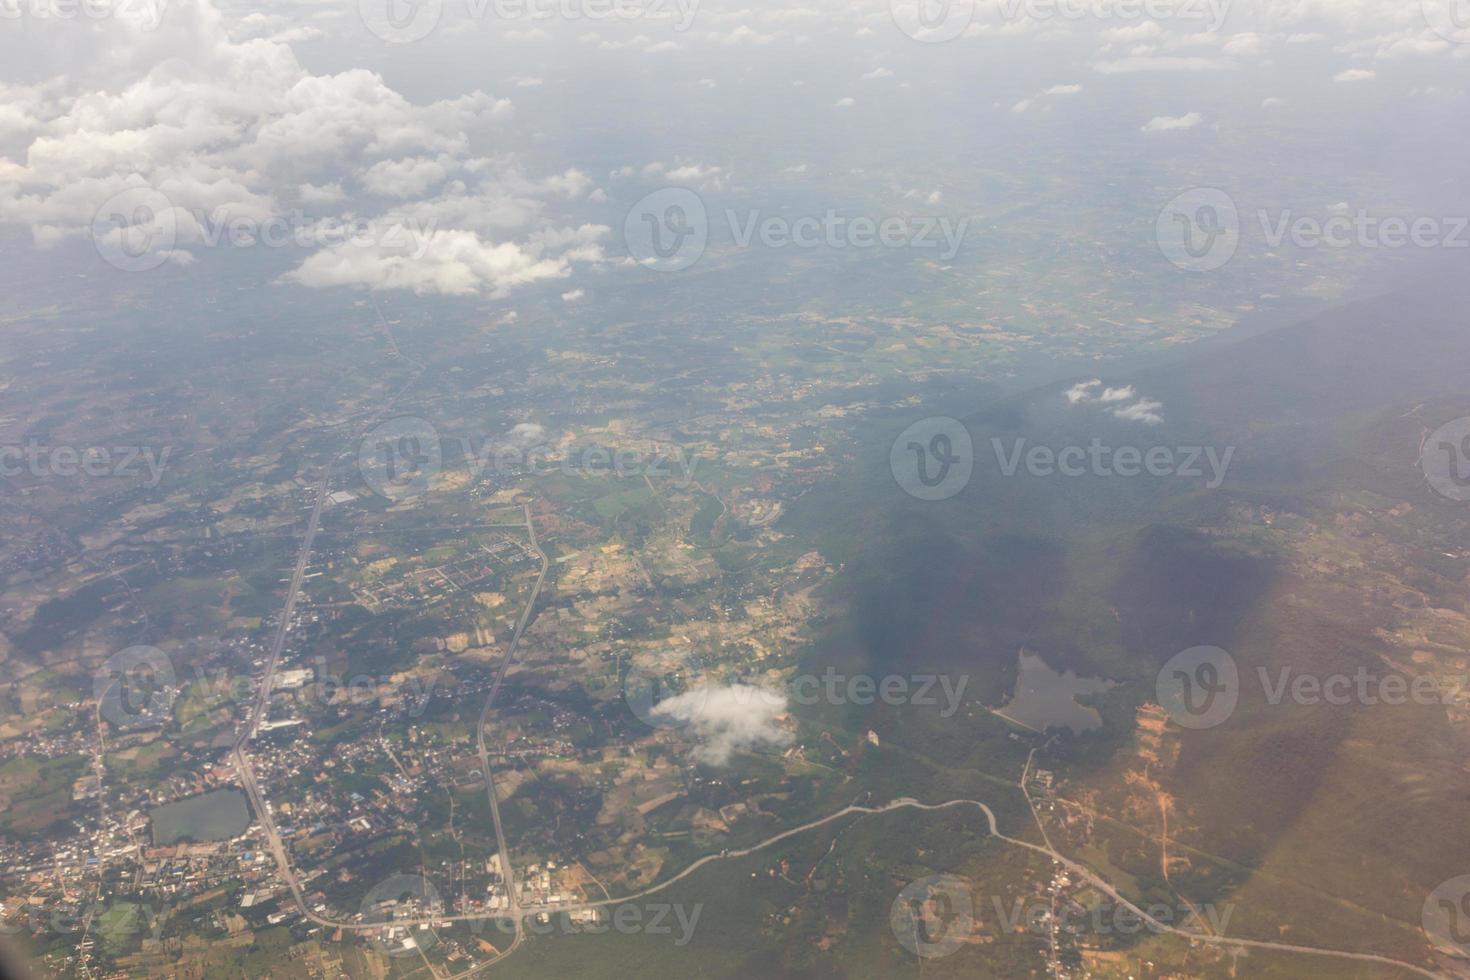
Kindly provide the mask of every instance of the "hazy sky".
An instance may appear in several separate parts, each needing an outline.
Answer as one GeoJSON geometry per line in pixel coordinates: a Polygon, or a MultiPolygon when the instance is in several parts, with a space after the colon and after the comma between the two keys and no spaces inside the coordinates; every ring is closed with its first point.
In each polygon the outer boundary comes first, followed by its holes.
{"type": "Polygon", "coordinates": [[[191,264],[228,237],[290,239],[281,257],[283,279],[311,286],[353,285],[496,297],[548,283],[575,298],[586,276],[640,275],[625,235],[645,195],[670,187],[690,190],[706,210],[711,242],[739,230],[723,213],[853,210],[872,215],[993,221],[1028,195],[1137,216],[1146,227],[1176,189],[1224,187],[1256,235],[1255,204],[1328,218],[1362,209],[1452,221],[1462,195],[1470,27],[1458,28],[1450,0],[1341,0],[1235,3],[1222,0],[934,2],[743,3],[732,0],[396,0],[242,3],[198,0],[0,0],[0,224],[29,233],[6,236],[7,247],[67,250],[95,238],[113,265],[191,264]]]}

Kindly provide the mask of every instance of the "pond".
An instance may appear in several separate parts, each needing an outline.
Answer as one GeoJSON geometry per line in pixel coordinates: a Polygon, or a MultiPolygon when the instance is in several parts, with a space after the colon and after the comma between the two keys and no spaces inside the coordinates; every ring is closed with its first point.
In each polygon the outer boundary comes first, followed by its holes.
{"type": "Polygon", "coordinates": [[[183,841],[201,842],[227,840],[243,834],[250,824],[250,813],[246,798],[239,790],[225,789],[207,793],[155,808],[150,814],[152,838],[155,846],[164,846],[183,841]]]}
{"type": "Polygon", "coordinates": [[[1022,650],[1020,654],[1016,687],[1009,701],[994,713],[1041,733],[1053,728],[1066,728],[1074,734],[1093,730],[1102,726],[1102,716],[1095,709],[1076,702],[1076,696],[1100,693],[1115,686],[1115,682],[1103,679],[1079,677],[1070,670],[1059,673],[1048,666],[1039,655],[1022,650]]]}

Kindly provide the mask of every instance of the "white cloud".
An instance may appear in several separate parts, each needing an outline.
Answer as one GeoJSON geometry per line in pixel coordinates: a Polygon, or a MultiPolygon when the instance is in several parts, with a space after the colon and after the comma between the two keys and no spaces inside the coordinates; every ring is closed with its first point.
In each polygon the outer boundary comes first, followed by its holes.
{"type": "Polygon", "coordinates": [[[1117,418],[1128,421],[1135,421],[1150,425],[1161,424],[1164,420],[1159,410],[1163,408],[1163,403],[1155,400],[1142,399],[1134,404],[1115,409],[1112,414],[1117,418]]]}
{"type": "Polygon", "coordinates": [[[1176,130],[1192,129],[1201,123],[1204,117],[1198,112],[1191,112],[1177,117],[1157,116],[1140,128],[1143,133],[1151,133],[1176,130]]]}
{"type": "Polygon", "coordinates": [[[1160,424],[1164,421],[1161,411],[1164,403],[1140,396],[1136,388],[1130,385],[1104,387],[1102,380],[1095,378],[1077,383],[1063,392],[1068,404],[1079,405],[1094,403],[1101,405],[1117,405],[1111,411],[1112,415],[1122,420],[1139,422],[1150,425],[1160,424]],[[1127,405],[1118,405],[1122,402],[1134,402],[1127,405]]]}
{"type": "Polygon", "coordinates": [[[734,753],[766,746],[780,746],[790,742],[790,734],[777,721],[786,708],[785,694],[750,685],[736,684],[724,687],[698,687],[659,703],[653,711],[656,717],[684,725],[701,743],[695,751],[696,758],[710,765],[726,765],[734,753]]]}
{"type": "Polygon", "coordinates": [[[473,232],[461,230],[433,231],[422,233],[404,232],[405,246],[382,242],[360,245],[341,245],[315,252],[282,279],[308,286],[354,286],[381,289],[407,289],[419,294],[470,295],[480,293],[501,297],[514,287],[569,274],[569,265],[565,259],[540,257],[516,244],[487,242],[473,232]]]}
{"type": "Polygon", "coordinates": [[[1232,68],[1236,65],[1227,59],[1192,56],[1157,56],[1143,55],[1100,61],[1094,65],[1094,70],[1103,74],[1123,74],[1156,71],[1160,72],[1211,71],[1232,68]]]}
{"type": "Polygon", "coordinates": [[[1338,83],[1373,80],[1377,77],[1376,71],[1369,69],[1348,69],[1338,73],[1333,77],[1333,81],[1338,83]]]}
{"type": "MultiPolygon", "coordinates": [[[[41,247],[89,233],[100,206],[128,188],[161,196],[168,221],[178,227],[165,254],[182,263],[212,230],[237,217],[265,223],[300,207],[339,210],[382,231],[409,230],[409,242],[384,234],[308,253],[284,280],[315,286],[360,285],[431,292],[500,294],[516,285],[566,275],[570,261],[601,261],[600,250],[574,227],[558,252],[558,222],[546,213],[552,200],[570,200],[587,192],[592,181],[573,169],[541,180],[524,176],[512,156],[474,157],[471,143],[511,118],[511,102],[479,92],[425,104],[413,104],[373,72],[357,68],[323,76],[304,69],[287,43],[266,39],[233,42],[211,0],[174,0],[156,31],[146,31],[124,18],[101,19],[68,39],[74,64],[58,81],[32,88],[0,87],[0,138],[19,139],[20,154],[0,158],[0,223],[28,226],[41,247]],[[355,189],[373,196],[353,201],[355,189]]],[[[282,24],[245,15],[245,32],[280,34],[282,24]]],[[[307,226],[328,227],[318,216],[306,215],[307,226]]]]}
{"type": "Polygon", "coordinates": [[[1069,403],[1076,404],[1090,400],[1092,396],[1092,390],[1102,385],[1102,381],[1098,379],[1093,379],[1088,381],[1080,382],[1074,385],[1065,392],[1065,397],[1069,403]]]}
{"type": "Polygon", "coordinates": [[[1011,111],[1015,113],[1024,113],[1039,100],[1046,98],[1063,97],[1077,94],[1082,91],[1082,86],[1078,84],[1058,84],[1049,87],[1030,97],[1020,100],[1011,107],[1011,111]]]}

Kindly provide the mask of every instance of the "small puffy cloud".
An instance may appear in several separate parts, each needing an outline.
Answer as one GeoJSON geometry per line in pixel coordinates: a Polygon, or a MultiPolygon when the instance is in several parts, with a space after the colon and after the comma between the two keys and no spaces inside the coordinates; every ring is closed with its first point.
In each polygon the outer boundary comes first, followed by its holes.
{"type": "Polygon", "coordinates": [[[1111,386],[1105,387],[1101,379],[1095,378],[1077,383],[1064,391],[1064,396],[1070,405],[1094,404],[1101,406],[1112,405],[1111,414],[1118,419],[1152,425],[1160,424],[1164,421],[1161,411],[1164,403],[1141,396],[1133,385],[1111,386]]]}
{"type": "Polygon", "coordinates": [[[1196,56],[1172,56],[1135,55],[1122,58],[1099,61],[1094,66],[1094,70],[1102,74],[1127,74],[1145,72],[1178,72],[1211,71],[1234,67],[1234,63],[1227,59],[1196,56]]]}
{"type": "Polygon", "coordinates": [[[863,74],[861,78],[865,80],[874,80],[892,77],[894,73],[890,69],[881,66],[873,69],[863,74]]]}
{"type": "Polygon", "coordinates": [[[1090,400],[1092,396],[1093,389],[1100,387],[1103,382],[1099,379],[1093,379],[1088,381],[1080,382],[1074,385],[1065,392],[1065,397],[1069,403],[1076,404],[1090,400]]]}
{"type": "Polygon", "coordinates": [[[1333,76],[1333,81],[1339,83],[1363,81],[1367,81],[1375,79],[1377,75],[1376,71],[1369,69],[1349,69],[1340,72],[1333,76]]]}
{"type": "Polygon", "coordinates": [[[1057,84],[1049,87],[1032,96],[1018,101],[1011,107],[1011,111],[1018,114],[1026,112],[1034,104],[1043,99],[1069,96],[1077,94],[1082,91],[1082,86],[1078,84],[1057,84]]]}
{"type": "Polygon", "coordinates": [[[574,303],[579,301],[585,297],[585,291],[582,287],[561,293],[561,297],[562,301],[568,303],[574,303]]]}
{"type": "Polygon", "coordinates": [[[1160,410],[1164,407],[1162,402],[1144,398],[1133,404],[1114,409],[1112,414],[1117,418],[1127,421],[1134,421],[1149,425],[1161,424],[1164,420],[1160,410]]]}
{"type": "Polygon", "coordinates": [[[842,97],[835,101],[834,107],[843,108],[855,105],[855,100],[851,97],[842,97]]]}
{"type": "Polygon", "coordinates": [[[384,238],[370,243],[346,243],[315,252],[282,279],[310,287],[355,286],[376,289],[407,289],[419,294],[469,295],[479,293],[502,297],[512,288],[545,279],[569,275],[568,263],[562,258],[541,257],[513,242],[488,243],[471,230],[412,231],[404,228],[398,241],[384,238]]]}
{"type": "MultiPolygon", "coordinates": [[[[539,445],[545,441],[547,432],[544,426],[538,423],[525,422],[517,424],[510,429],[506,437],[510,444],[523,447],[539,445]]],[[[512,322],[519,317],[513,312],[506,314],[505,322],[512,322]]]]}
{"type": "Polygon", "coordinates": [[[715,166],[707,166],[696,163],[677,166],[665,172],[665,177],[669,180],[675,182],[696,182],[719,178],[722,174],[722,168],[715,166]]]}
{"type": "Polygon", "coordinates": [[[1152,133],[1176,130],[1191,129],[1202,123],[1203,117],[1199,112],[1191,112],[1177,117],[1161,116],[1156,116],[1143,126],[1140,131],[1146,133],[1152,133]]]}
{"type": "Polygon", "coordinates": [[[780,746],[790,742],[790,735],[778,722],[786,707],[785,694],[750,685],[737,684],[723,687],[698,687],[660,702],[654,710],[656,717],[679,724],[702,743],[695,749],[695,758],[710,765],[726,765],[734,753],[766,746],[780,746]]]}

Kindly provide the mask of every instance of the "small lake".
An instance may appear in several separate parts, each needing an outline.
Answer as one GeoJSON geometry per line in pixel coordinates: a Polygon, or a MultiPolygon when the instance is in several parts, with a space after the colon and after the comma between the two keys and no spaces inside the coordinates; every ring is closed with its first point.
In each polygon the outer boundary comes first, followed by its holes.
{"type": "Polygon", "coordinates": [[[150,812],[151,830],[154,846],[165,846],[186,840],[198,842],[228,840],[245,832],[250,822],[250,813],[245,795],[237,789],[225,789],[207,793],[155,808],[150,812]]]}
{"type": "Polygon", "coordinates": [[[1034,730],[1043,732],[1053,728],[1066,728],[1074,734],[1094,730],[1102,726],[1102,716],[1093,708],[1080,704],[1074,699],[1078,696],[1100,693],[1114,687],[1116,682],[1095,678],[1080,678],[1070,670],[1059,673],[1050,668],[1040,656],[1023,650],[1020,654],[1016,687],[1010,700],[995,713],[1034,730]]]}

